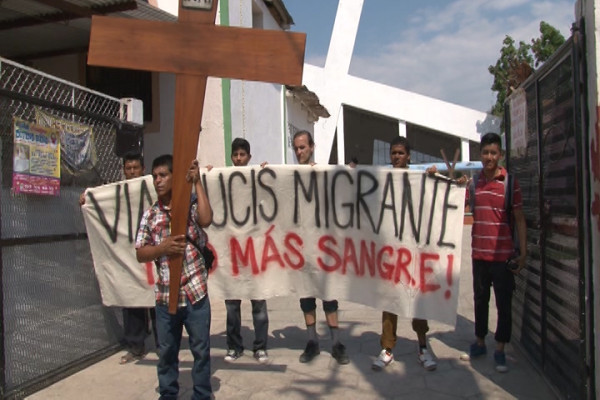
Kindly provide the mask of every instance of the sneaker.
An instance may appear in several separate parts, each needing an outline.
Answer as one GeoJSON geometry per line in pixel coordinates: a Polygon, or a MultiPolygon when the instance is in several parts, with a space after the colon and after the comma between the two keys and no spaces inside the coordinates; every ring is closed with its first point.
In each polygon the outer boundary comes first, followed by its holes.
{"type": "Polygon", "coordinates": [[[264,349],[260,349],[254,352],[254,358],[261,364],[266,364],[269,362],[269,358],[267,353],[264,349]]]}
{"type": "Polygon", "coordinates": [[[435,370],[437,366],[437,362],[434,359],[431,353],[426,348],[424,349],[420,349],[418,355],[419,362],[421,363],[425,370],[430,371],[431,371],[435,370]]]}
{"type": "Polygon", "coordinates": [[[471,344],[469,350],[469,354],[465,353],[461,354],[460,359],[464,361],[470,361],[471,359],[479,357],[484,355],[487,353],[487,349],[485,345],[479,345],[476,341],[475,343],[471,344]]]}
{"type": "Polygon", "coordinates": [[[239,352],[233,349],[229,349],[227,352],[226,356],[224,357],[224,361],[229,362],[234,362],[243,355],[243,350],[239,352]]]}
{"type": "Polygon", "coordinates": [[[495,368],[497,372],[503,373],[508,372],[508,368],[506,364],[506,357],[504,352],[496,350],[494,353],[494,360],[496,365],[495,368]]]}
{"type": "Polygon", "coordinates": [[[378,371],[382,370],[383,369],[390,364],[393,363],[394,359],[393,353],[389,352],[385,349],[382,349],[382,350],[379,355],[374,361],[372,365],[372,369],[378,371]]]}
{"type": "Polygon", "coordinates": [[[346,352],[345,346],[341,343],[339,342],[333,346],[332,351],[332,357],[341,365],[345,365],[349,363],[349,358],[346,352]]]}
{"type": "Polygon", "coordinates": [[[121,365],[140,360],[144,358],[146,354],[135,354],[131,352],[128,351],[126,354],[121,357],[119,362],[121,365]]]}
{"type": "Polygon", "coordinates": [[[307,363],[311,361],[314,357],[320,354],[319,344],[312,340],[308,341],[305,349],[303,353],[300,355],[299,360],[302,363],[307,363]]]}

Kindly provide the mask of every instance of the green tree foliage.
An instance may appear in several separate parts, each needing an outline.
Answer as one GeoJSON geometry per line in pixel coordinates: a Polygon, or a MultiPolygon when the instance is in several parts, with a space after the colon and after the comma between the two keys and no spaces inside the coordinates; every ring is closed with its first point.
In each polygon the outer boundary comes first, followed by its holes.
{"type": "Polygon", "coordinates": [[[565,38],[561,35],[559,31],[543,20],[540,24],[540,37],[535,39],[531,39],[531,45],[524,42],[520,41],[517,48],[514,40],[511,36],[507,35],[503,41],[503,45],[500,51],[500,56],[495,65],[489,65],[488,70],[494,77],[492,91],[497,92],[496,102],[491,111],[492,114],[497,116],[502,117],[504,112],[504,102],[511,92],[519,86],[533,71],[531,65],[535,65],[536,68],[544,62],[565,42],[565,38]]]}
{"type": "Polygon", "coordinates": [[[523,41],[519,42],[519,46],[515,48],[515,41],[511,36],[507,35],[503,41],[503,46],[500,51],[500,56],[495,65],[488,66],[488,71],[495,77],[491,89],[497,93],[497,98],[496,103],[492,109],[492,114],[499,116],[503,116],[503,105],[509,93],[510,83],[514,70],[517,66],[525,64],[531,65],[533,61],[531,53],[531,46],[523,41]]]}
{"type": "Polygon", "coordinates": [[[536,68],[547,60],[565,41],[565,39],[561,33],[554,27],[544,21],[540,22],[540,31],[541,35],[539,38],[530,40],[532,44],[531,48],[535,58],[535,66],[536,68]]]}

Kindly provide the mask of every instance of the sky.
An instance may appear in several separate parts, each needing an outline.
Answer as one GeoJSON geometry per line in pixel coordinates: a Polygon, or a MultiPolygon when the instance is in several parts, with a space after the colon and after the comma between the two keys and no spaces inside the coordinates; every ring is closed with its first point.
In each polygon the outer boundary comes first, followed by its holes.
{"type": "MultiPolygon", "coordinates": [[[[516,42],[523,41],[530,43],[531,39],[539,37],[539,25],[541,21],[546,21],[559,30],[566,39],[570,36],[570,30],[575,18],[575,0],[364,0],[362,12],[350,70],[351,75],[367,79],[481,111],[489,111],[495,102],[496,94],[491,89],[493,77],[488,71],[488,66],[496,64],[505,35],[510,35],[516,42]]],[[[324,65],[339,0],[283,0],[295,23],[290,30],[307,33],[305,62],[319,66],[324,65]]]]}

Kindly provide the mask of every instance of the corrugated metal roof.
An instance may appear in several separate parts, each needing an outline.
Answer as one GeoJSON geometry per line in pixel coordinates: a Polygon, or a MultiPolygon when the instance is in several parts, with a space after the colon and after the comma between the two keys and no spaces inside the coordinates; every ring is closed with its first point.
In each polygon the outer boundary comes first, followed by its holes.
{"type": "Polygon", "coordinates": [[[282,0],[263,0],[272,15],[281,27],[282,29],[286,30],[290,28],[290,26],[294,24],[294,22],[285,5],[282,0]]]}
{"type": "Polygon", "coordinates": [[[331,117],[328,110],[321,104],[317,95],[313,92],[308,89],[305,85],[299,86],[292,86],[286,85],[286,90],[287,88],[289,94],[299,101],[312,115],[315,121],[320,117],[325,118],[331,117]]]}
{"type": "Polygon", "coordinates": [[[6,58],[20,60],[54,54],[63,54],[84,52],[88,48],[91,15],[107,15],[149,20],[176,21],[176,17],[150,5],[145,0],[0,0],[0,55],[6,58]]]}

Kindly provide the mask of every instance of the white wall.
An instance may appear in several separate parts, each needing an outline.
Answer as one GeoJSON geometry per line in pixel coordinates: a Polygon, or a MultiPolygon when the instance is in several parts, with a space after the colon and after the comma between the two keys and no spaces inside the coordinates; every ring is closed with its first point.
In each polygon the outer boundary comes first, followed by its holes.
{"type": "Polygon", "coordinates": [[[179,0],[150,0],[149,2],[150,4],[155,6],[176,16],[178,15],[178,12],[179,0]]]}
{"type": "Polygon", "coordinates": [[[201,166],[211,165],[215,167],[221,167],[225,166],[224,122],[223,117],[222,79],[218,78],[208,78],[204,105],[203,116],[201,125],[203,130],[200,133],[198,151],[198,159],[201,166]]]}
{"type": "MultiPolygon", "coordinates": [[[[251,143],[252,163],[257,164],[267,160],[270,164],[278,164],[283,163],[282,151],[284,144],[283,119],[281,108],[284,86],[277,84],[247,81],[231,80],[231,101],[232,138],[243,137],[251,143]]],[[[255,28],[277,30],[281,29],[269,12],[262,0],[229,0],[229,7],[230,25],[251,28],[253,24],[252,16],[253,12],[262,14],[262,27],[259,26],[255,28]]]]}
{"type": "Polygon", "coordinates": [[[173,134],[174,114],[175,92],[175,75],[168,73],[159,73],[158,96],[153,96],[155,100],[159,99],[160,108],[159,109],[160,117],[159,115],[160,126],[158,131],[151,131],[146,128],[144,135],[144,156],[146,167],[146,173],[151,173],[150,169],[153,159],[162,154],[171,154],[173,147],[173,134]]]}
{"type": "Polygon", "coordinates": [[[297,164],[291,141],[291,139],[296,131],[303,130],[309,131],[314,136],[314,123],[309,120],[310,115],[306,108],[302,106],[299,100],[296,99],[291,96],[286,96],[285,104],[287,116],[286,117],[287,121],[286,132],[284,141],[283,156],[284,158],[283,163],[290,164],[297,164]]]}

